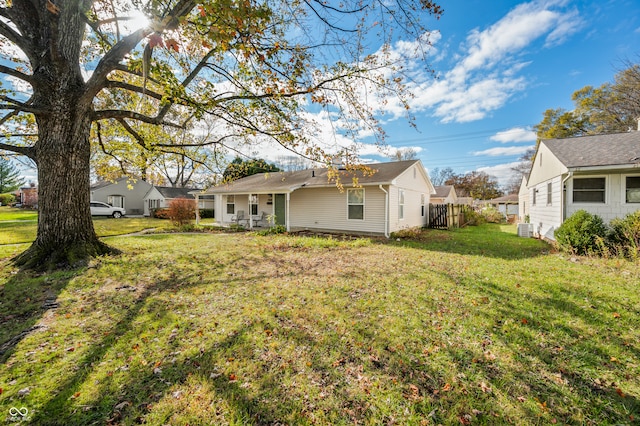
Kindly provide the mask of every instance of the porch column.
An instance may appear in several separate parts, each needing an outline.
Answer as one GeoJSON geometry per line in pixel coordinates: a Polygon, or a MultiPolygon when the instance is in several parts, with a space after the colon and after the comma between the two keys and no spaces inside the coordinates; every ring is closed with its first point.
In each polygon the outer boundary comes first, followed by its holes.
{"type": "Polygon", "coordinates": [[[249,218],[248,222],[249,226],[249,230],[253,228],[252,209],[252,194],[249,194],[248,197],[248,214],[249,218]]]}
{"type": "Polygon", "coordinates": [[[199,225],[200,218],[199,207],[199,195],[197,192],[195,195],[195,204],[196,208],[195,212],[196,216],[196,225],[199,225]]]}
{"type": "Polygon", "coordinates": [[[290,194],[288,191],[286,194],[285,211],[286,209],[285,217],[286,215],[286,228],[287,232],[290,232],[290,213],[289,209],[290,199],[290,194]]]}

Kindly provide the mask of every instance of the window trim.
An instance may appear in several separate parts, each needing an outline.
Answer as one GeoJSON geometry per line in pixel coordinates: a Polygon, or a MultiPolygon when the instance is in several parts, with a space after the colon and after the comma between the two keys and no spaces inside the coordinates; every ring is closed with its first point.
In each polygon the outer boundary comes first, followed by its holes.
{"type": "Polygon", "coordinates": [[[553,186],[553,182],[547,182],[547,206],[551,206],[552,204],[552,194],[553,194],[552,190],[553,186]]]}
{"type": "MultiPolygon", "coordinates": [[[[606,175],[586,175],[584,176],[574,176],[571,183],[571,203],[578,205],[590,205],[588,204],[596,205],[600,205],[607,204],[608,192],[607,188],[608,186],[608,180],[606,175]],[[598,201],[575,201],[575,191],[576,193],[575,185],[575,181],[582,179],[603,179],[604,183],[602,191],[604,196],[602,202],[598,201]]],[[[595,189],[590,191],[596,191],[595,189]]]]}
{"type": "Polygon", "coordinates": [[[421,193],[421,217],[424,218],[425,216],[426,210],[425,206],[426,206],[425,200],[426,202],[426,195],[423,193],[421,193]]]}
{"type": "Polygon", "coordinates": [[[226,210],[226,214],[234,215],[235,213],[235,195],[226,195],[226,199],[225,201],[226,207],[225,212],[226,210]],[[232,207],[231,210],[232,210],[230,213],[229,209],[230,205],[232,207]],[[231,198],[231,203],[230,201],[231,198]]]}
{"type": "Polygon", "coordinates": [[[365,211],[366,199],[365,188],[348,188],[346,196],[347,209],[346,216],[348,221],[365,221],[365,211]],[[350,206],[362,206],[362,218],[350,218],[350,206]],[[350,202],[349,195],[353,191],[362,191],[362,203],[354,203],[350,202]]]}
{"type": "Polygon", "coordinates": [[[400,220],[404,220],[404,209],[406,201],[405,199],[406,195],[404,189],[399,189],[398,192],[398,219],[400,220]]]}
{"type": "MultiPolygon", "coordinates": [[[[636,206],[640,204],[640,201],[635,202],[631,202],[627,201],[627,178],[635,178],[640,179],[640,174],[625,174],[627,175],[622,175],[622,186],[623,184],[622,193],[622,198],[623,196],[622,202],[627,205],[636,205],[636,206]]],[[[632,188],[635,189],[637,188],[632,188]]]]}
{"type": "Polygon", "coordinates": [[[257,216],[258,215],[259,207],[259,194],[251,194],[250,197],[250,209],[251,213],[249,213],[253,216],[257,216]],[[254,212],[255,209],[255,214],[254,212]]]}

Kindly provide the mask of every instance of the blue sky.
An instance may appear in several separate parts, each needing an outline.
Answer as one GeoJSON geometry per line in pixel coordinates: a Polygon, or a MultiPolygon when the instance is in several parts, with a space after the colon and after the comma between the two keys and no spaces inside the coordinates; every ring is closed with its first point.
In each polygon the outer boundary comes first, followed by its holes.
{"type": "MultiPolygon", "coordinates": [[[[427,59],[437,78],[425,70],[424,63],[414,60],[409,51],[419,42],[408,40],[396,42],[392,50],[405,65],[411,79],[407,85],[415,97],[410,102],[412,114],[416,117],[417,130],[411,127],[403,117],[404,108],[392,100],[377,106],[390,149],[412,147],[427,169],[451,167],[457,174],[477,170],[485,171],[505,184],[510,176],[512,168],[524,151],[536,144],[532,126],[541,121],[545,109],[553,108],[572,109],[571,94],[586,85],[598,86],[612,80],[617,71],[624,67],[623,60],[640,61],[640,2],[636,0],[536,0],[530,1],[498,0],[439,0],[445,12],[440,20],[428,19],[426,24],[432,31],[429,40],[432,46],[427,59]]],[[[328,116],[315,116],[322,130],[316,137],[322,141],[333,141],[341,145],[351,144],[332,132],[340,126],[328,116]]],[[[371,143],[371,137],[363,133],[358,151],[363,162],[389,161],[371,143]]],[[[272,148],[256,146],[252,154],[273,161],[284,152],[272,148]]],[[[25,171],[26,180],[35,180],[35,172],[25,171]]]]}
{"type": "MultiPolygon", "coordinates": [[[[527,148],[536,145],[532,126],[540,122],[546,109],[559,107],[572,110],[571,94],[586,85],[598,86],[612,80],[617,71],[624,68],[623,60],[640,61],[640,2],[635,0],[587,1],[566,1],[548,0],[527,2],[502,0],[441,0],[445,15],[431,22],[433,48],[429,60],[438,77],[435,81],[415,67],[414,72],[412,111],[416,117],[417,131],[407,125],[406,120],[396,118],[393,112],[383,115],[388,144],[392,147],[414,147],[427,169],[451,167],[458,173],[479,170],[485,171],[504,184],[508,178],[510,169],[527,148]]],[[[371,152],[362,156],[364,160],[378,161],[384,158],[371,152]]]]}

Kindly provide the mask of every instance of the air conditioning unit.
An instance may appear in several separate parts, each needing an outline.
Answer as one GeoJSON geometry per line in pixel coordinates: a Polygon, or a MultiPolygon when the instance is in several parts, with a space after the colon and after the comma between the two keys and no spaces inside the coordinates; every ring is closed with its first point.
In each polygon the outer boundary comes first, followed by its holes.
{"type": "Polygon", "coordinates": [[[517,232],[518,236],[523,237],[532,237],[533,231],[533,224],[529,223],[519,223],[517,226],[517,232]]]}

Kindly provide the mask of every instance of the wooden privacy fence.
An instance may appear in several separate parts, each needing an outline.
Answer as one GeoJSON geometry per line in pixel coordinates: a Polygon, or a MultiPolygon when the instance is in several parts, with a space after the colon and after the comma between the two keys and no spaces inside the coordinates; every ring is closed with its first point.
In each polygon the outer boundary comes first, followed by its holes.
{"type": "Polygon", "coordinates": [[[448,229],[464,225],[465,221],[465,211],[471,207],[466,205],[454,204],[429,204],[429,227],[439,229],[448,229]]]}

